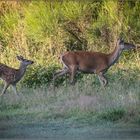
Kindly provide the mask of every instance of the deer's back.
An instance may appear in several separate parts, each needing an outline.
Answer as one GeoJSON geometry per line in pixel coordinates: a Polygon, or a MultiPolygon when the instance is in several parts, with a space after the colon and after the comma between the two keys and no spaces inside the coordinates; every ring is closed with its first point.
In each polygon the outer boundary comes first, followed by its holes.
{"type": "Polygon", "coordinates": [[[108,55],[103,53],[97,52],[89,52],[81,51],[77,51],[75,52],[65,52],[67,53],[63,54],[62,59],[63,63],[67,66],[69,67],[71,65],[76,65],[78,66],[80,70],[84,71],[88,71],[93,70],[100,71],[106,69],[108,66],[108,55]]]}
{"type": "Polygon", "coordinates": [[[10,83],[13,81],[16,74],[17,70],[8,66],[4,64],[0,64],[0,77],[4,80],[9,82],[10,83]]]}

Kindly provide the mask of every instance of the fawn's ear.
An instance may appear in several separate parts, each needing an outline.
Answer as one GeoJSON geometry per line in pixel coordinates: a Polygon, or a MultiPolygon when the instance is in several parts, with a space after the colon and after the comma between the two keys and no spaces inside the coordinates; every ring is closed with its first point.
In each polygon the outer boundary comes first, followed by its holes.
{"type": "Polygon", "coordinates": [[[18,61],[19,60],[23,60],[23,57],[20,55],[21,56],[17,56],[18,61]]]}
{"type": "Polygon", "coordinates": [[[122,39],[121,37],[117,39],[117,45],[124,43],[123,37],[122,39]]]}

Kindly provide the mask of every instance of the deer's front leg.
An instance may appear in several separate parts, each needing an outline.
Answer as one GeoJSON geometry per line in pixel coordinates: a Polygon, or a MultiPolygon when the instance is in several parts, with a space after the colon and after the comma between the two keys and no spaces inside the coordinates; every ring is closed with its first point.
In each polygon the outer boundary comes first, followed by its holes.
{"type": "Polygon", "coordinates": [[[4,87],[0,96],[3,96],[1,95],[5,94],[6,91],[9,86],[9,85],[6,81],[4,87]]]}
{"type": "Polygon", "coordinates": [[[102,86],[106,86],[107,82],[107,80],[101,71],[98,75],[99,80],[102,86]]]}

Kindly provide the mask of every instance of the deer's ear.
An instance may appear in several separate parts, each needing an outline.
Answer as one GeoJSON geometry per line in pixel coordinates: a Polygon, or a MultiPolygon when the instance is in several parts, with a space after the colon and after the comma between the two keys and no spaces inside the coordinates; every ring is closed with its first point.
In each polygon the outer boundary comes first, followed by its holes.
{"type": "Polygon", "coordinates": [[[17,57],[18,60],[22,60],[24,58],[21,56],[22,55],[18,56],[17,57]]]}

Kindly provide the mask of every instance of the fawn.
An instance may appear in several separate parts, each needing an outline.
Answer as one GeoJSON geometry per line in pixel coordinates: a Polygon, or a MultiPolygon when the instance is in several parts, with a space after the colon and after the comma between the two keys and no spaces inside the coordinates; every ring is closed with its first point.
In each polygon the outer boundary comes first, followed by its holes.
{"type": "Polygon", "coordinates": [[[17,56],[17,58],[20,62],[20,66],[19,69],[15,69],[8,66],[4,64],[0,64],[0,77],[5,83],[2,93],[0,95],[1,97],[4,93],[5,94],[6,91],[9,86],[12,85],[13,88],[15,93],[17,94],[16,84],[19,82],[24,75],[26,70],[27,66],[33,64],[34,62],[30,60],[25,59],[21,56],[17,56]]]}

